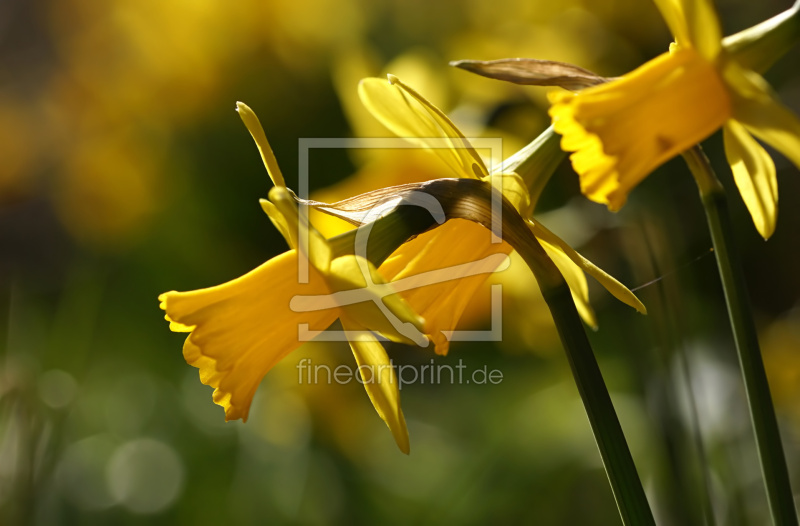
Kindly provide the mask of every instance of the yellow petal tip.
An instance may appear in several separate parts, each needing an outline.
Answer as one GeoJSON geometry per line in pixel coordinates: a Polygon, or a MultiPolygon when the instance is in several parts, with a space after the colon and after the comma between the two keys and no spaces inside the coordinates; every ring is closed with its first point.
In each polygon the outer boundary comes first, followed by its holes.
{"type": "Polygon", "coordinates": [[[252,112],[252,110],[245,103],[238,101],[237,100],[235,110],[238,112],[252,112]]]}

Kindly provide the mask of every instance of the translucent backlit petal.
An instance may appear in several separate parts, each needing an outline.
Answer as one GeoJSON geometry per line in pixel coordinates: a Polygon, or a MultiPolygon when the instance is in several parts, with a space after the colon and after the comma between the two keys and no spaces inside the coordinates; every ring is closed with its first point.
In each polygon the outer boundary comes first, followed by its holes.
{"type": "Polygon", "coordinates": [[[668,26],[676,41],[680,46],[691,47],[692,43],[688,26],[681,0],[655,0],[655,3],[668,26]]]}
{"type": "Polygon", "coordinates": [[[286,241],[289,247],[293,249],[297,249],[297,230],[296,225],[292,227],[277,207],[271,202],[265,199],[261,199],[259,202],[263,209],[270,219],[273,224],[279,231],[286,241]]]}
{"type": "Polygon", "coordinates": [[[373,78],[363,79],[359,85],[359,94],[363,103],[375,117],[395,134],[423,147],[431,148],[455,173],[457,177],[473,178],[485,176],[488,172],[480,157],[469,142],[444,113],[412,89],[401,82],[396,77],[390,76],[388,80],[373,78]]]}
{"type": "Polygon", "coordinates": [[[394,368],[385,350],[372,334],[345,316],[342,320],[343,328],[350,333],[349,342],[352,350],[358,364],[358,368],[363,384],[372,403],[380,417],[386,422],[398,446],[403,453],[408,454],[410,447],[407,427],[400,403],[399,385],[394,368]]]}
{"type": "Polygon", "coordinates": [[[549,94],[552,105],[550,112],[555,130],[562,135],[562,149],[574,152],[570,157],[574,168],[580,177],[582,192],[592,200],[609,205],[610,210],[617,210],[624,204],[631,189],[659,165],[704,139],[730,118],[731,110],[728,91],[714,65],[691,49],[678,48],[675,52],[663,54],[618,80],[587,89],[578,94],[559,92],[549,94]]]}
{"type": "Polygon", "coordinates": [[[568,285],[579,314],[586,324],[595,329],[597,328],[597,321],[596,316],[589,302],[589,297],[588,286],[585,275],[581,269],[574,262],[568,258],[560,248],[543,240],[539,240],[549,257],[558,268],[568,285]]]}
{"type": "Polygon", "coordinates": [[[566,256],[585,272],[594,278],[617,299],[634,308],[639,312],[643,314],[647,312],[645,307],[639,299],[626,287],[613,277],[595,265],[572,248],[564,241],[549,230],[539,222],[528,222],[529,226],[538,239],[560,249],[566,256]]]}
{"type": "Polygon", "coordinates": [[[512,249],[507,243],[492,243],[492,232],[477,224],[463,219],[454,219],[435,229],[421,235],[401,247],[380,266],[381,275],[388,279],[413,309],[426,320],[426,332],[434,343],[436,354],[446,354],[449,347],[448,334],[455,329],[464,310],[476,291],[504,259],[503,255],[509,254],[512,249]]]}
{"type": "Polygon", "coordinates": [[[380,333],[393,341],[427,346],[427,341],[423,335],[425,321],[411,309],[401,296],[395,293],[369,261],[359,256],[343,256],[333,260],[327,280],[335,295],[334,299],[340,302],[343,314],[353,322],[380,333]]]}
{"type": "Polygon", "coordinates": [[[719,20],[712,1],[708,0],[654,0],[680,48],[694,48],[707,60],[712,61],[716,59],[721,49],[722,34],[719,20]]]}
{"type": "Polygon", "coordinates": [[[339,316],[339,309],[327,309],[304,312],[293,311],[290,307],[291,299],[298,294],[328,294],[330,291],[322,276],[312,268],[307,285],[298,283],[298,253],[293,250],[276,257],[243,276],[221,285],[189,292],[168,292],[159,297],[163,308],[172,321],[193,328],[184,345],[184,356],[191,365],[199,368],[201,381],[215,388],[214,401],[225,408],[226,420],[242,419],[246,421],[253,395],[264,375],[279,361],[303,342],[300,338],[301,324],[311,331],[324,330],[339,316]]]}
{"type": "Polygon", "coordinates": [[[237,111],[255,142],[257,146],[265,166],[274,185],[285,187],[285,182],[276,159],[267,139],[262,126],[256,114],[245,104],[241,102],[236,102],[237,111]]]}
{"type": "Polygon", "coordinates": [[[275,186],[269,192],[270,201],[275,205],[275,210],[282,216],[289,234],[290,239],[294,240],[301,255],[314,267],[323,274],[327,274],[332,258],[332,251],[325,237],[320,234],[310,223],[307,216],[301,217],[299,212],[297,203],[285,187],[275,186]]]}
{"type": "Polygon", "coordinates": [[[741,195],[757,229],[764,239],[768,239],[774,231],[776,225],[778,192],[775,166],[770,156],[746,130],[743,126],[734,120],[730,120],[724,127],[724,142],[726,155],[732,170],[734,178],[741,195]]]}
{"type": "Polygon", "coordinates": [[[785,156],[800,169],[800,120],[788,109],[779,102],[764,79],[756,73],[739,67],[734,63],[727,63],[724,71],[726,80],[731,87],[734,100],[733,117],[755,136],[781,152],[785,156]]]}
{"type": "Polygon", "coordinates": [[[712,61],[716,59],[722,47],[722,33],[718,16],[711,0],[681,0],[687,26],[689,42],[707,60],[712,61]]]}

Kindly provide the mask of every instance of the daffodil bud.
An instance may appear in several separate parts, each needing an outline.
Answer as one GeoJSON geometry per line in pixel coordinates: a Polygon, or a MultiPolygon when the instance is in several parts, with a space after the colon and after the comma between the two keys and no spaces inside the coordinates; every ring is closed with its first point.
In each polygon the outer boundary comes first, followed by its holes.
{"type": "Polygon", "coordinates": [[[558,86],[571,91],[578,91],[582,89],[604,83],[609,80],[590,71],[575,65],[562,62],[529,58],[510,58],[489,61],[467,60],[452,61],[449,65],[489,78],[523,85],[546,86],[558,86]]]}

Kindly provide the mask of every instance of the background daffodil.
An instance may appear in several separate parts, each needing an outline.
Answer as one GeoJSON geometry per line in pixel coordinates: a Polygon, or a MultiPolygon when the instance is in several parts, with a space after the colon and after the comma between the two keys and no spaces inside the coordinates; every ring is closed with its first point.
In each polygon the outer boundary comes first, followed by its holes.
{"type": "MultiPolygon", "coordinates": [[[[468,139],[443,112],[406,84],[390,74],[389,79],[368,78],[361,81],[359,91],[362,101],[375,117],[396,134],[432,151],[446,163],[457,177],[482,179],[502,188],[503,194],[521,214],[566,279],[581,316],[590,325],[596,328],[597,322],[588,298],[588,287],[584,272],[593,276],[617,298],[644,313],[645,307],[626,287],[584,258],[558,237],[531,217],[539,193],[531,193],[526,181],[505,166],[518,166],[520,162],[516,155],[490,171],[468,139]]],[[[490,232],[476,224],[456,219],[401,246],[380,268],[383,275],[392,280],[482,259],[491,254],[512,252],[508,243],[492,243],[490,232]]],[[[428,334],[436,345],[436,353],[447,353],[449,343],[444,334],[455,329],[464,307],[489,274],[485,273],[416,289],[403,297],[426,319],[428,334]]],[[[541,137],[543,144],[558,139],[549,129],[541,137]]],[[[530,186],[541,187],[541,181],[532,181],[530,186]]]]}
{"type": "Polygon", "coordinates": [[[723,128],[726,155],[741,195],[760,234],[766,239],[774,232],[777,213],[777,183],[774,162],[753,137],[763,140],[800,167],[800,120],[779,102],[766,81],[723,47],[719,21],[711,0],[655,0],[676,41],[671,50],[619,79],[575,93],[552,93],[550,114],[556,131],[562,134],[562,149],[572,152],[572,165],[579,175],[583,193],[592,200],[606,204],[613,211],[624,205],[630,190],[659,165],[703,140],[719,128],[723,128]]]}

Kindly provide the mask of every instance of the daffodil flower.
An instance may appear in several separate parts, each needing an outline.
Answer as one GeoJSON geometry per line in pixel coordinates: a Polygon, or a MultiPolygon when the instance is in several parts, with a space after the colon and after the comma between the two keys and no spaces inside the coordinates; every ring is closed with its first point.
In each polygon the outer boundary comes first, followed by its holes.
{"type": "MultiPolygon", "coordinates": [[[[490,172],[470,142],[443,112],[391,74],[388,79],[368,78],[361,81],[359,91],[362,101],[375,117],[396,134],[424,148],[429,148],[449,166],[456,177],[486,180],[501,188],[503,194],[520,213],[566,279],[582,318],[591,326],[596,327],[596,319],[588,298],[588,288],[584,272],[593,276],[618,299],[642,312],[646,310],[633,293],[612,277],[584,258],[563,241],[530,216],[538,195],[532,196],[525,181],[515,173],[503,167],[518,164],[513,158],[490,172]]],[[[400,247],[380,268],[382,275],[393,281],[418,274],[481,260],[490,255],[500,253],[508,254],[513,249],[506,243],[493,243],[487,230],[476,224],[456,219],[418,237],[400,247]]],[[[446,354],[449,344],[446,335],[454,329],[467,303],[489,274],[485,273],[431,285],[410,291],[403,295],[415,311],[426,319],[426,332],[435,344],[437,353],[446,354]]],[[[550,129],[544,140],[555,137],[550,129]]]]}
{"type": "Polygon", "coordinates": [[[329,242],[312,227],[300,231],[298,211],[256,117],[248,107],[239,103],[238,110],[256,142],[275,186],[270,192],[270,200],[262,200],[261,205],[292,248],[241,277],[217,286],[188,292],[166,292],[158,298],[173,331],[188,333],[183,350],[185,361],[199,369],[201,382],[215,388],[212,400],[225,409],[226,420],[247,419],[253,396],[264,375],[278,362],[303,343],[302,327],[310,331],[324,330],[339,318],[347,335],[367,392],[375,408],[390,429],[399,448],[407,454],[409,450],[408,434],[399,398],[399,387],[394,369],[385,350],[371,330],[393,341],[426,346],[423,321],[399,295],[394,293],[372,263],[360,256],[351,254],[336,256],[329,242]],[[302,276],[301,269],[307,269],[307,276],[302,276]],[[308,234],[298,238],[298,231],[308,234]]]}
{"type": "Polygon", "coordinates": [[[773,232],[776,224],[778,194],[775,166],[769,155],[753,136],[769,144],[800,168],[800,120],[779,102],[764,79],[724,47],[718,17],[710,0],[655,0],[676,41],[670,50],[617,80],[585,89],[579,93],[558,92],[550,94],[552,124],[562,136],[562,149],[572,152],[572,165],[580,177],[581,189],[586,196],[615,210],[623,206],[630,191],[657,166],[705,139],[719,128],[723,128],[725,150],[736,183],[758,231],[766,240],[773,232]]]}

